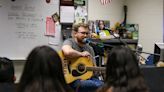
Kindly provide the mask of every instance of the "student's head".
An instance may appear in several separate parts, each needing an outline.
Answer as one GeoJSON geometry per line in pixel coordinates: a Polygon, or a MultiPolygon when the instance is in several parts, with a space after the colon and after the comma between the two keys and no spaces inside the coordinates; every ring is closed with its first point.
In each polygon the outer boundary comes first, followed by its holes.
{"type": "Polygon", "coordinates": [[[76,38],[78,42],[82,42],[84,38],[86,38],[90,36],[89,31],[89,25],[88,24],[80,23],[78,24],[73,25],[73,37],[75,37],[76,38]]]}
{"type": "Polygon", "coordinates": [[[140,74],[140,70],[138,65],[138,61],[136,56],[133,51],[132,52],[129,48],[122,46],[117,46],[119,47],[114,47],[111,51],[108,56],[107,65],[107,69],[106,74],[107,72],[107,78],[112,78],[114,83],[114,81],[119,79],[121,78],[125,78],[122,80],[127,80],[127,78],[130,78],[138,76],[140,74]]]}
{"type": "Polygon", "coordinates": [[[14,82],[15,81],[14,70],[14,66],[12,60],[9,59],[5,57],[0,57],[0,83],[7,82],[14,82]]]}
{"type": "MultiPolygon", "coordinates": [[[[138,63],[138,60],[135,53],[133,51],[126,47],[122,46],[117,46],[119,47],[114,47],[110,52],[108,56],[107,65],[106,76],[106,80],[108,84],[113,86],[117,89],[115,90],[119,90],[120,91],[113,91],[116,92],[125,92],[120,90],[130,90],[132,91],[124,91],[127,92],[135,92],[133,91],[136,87],[136,90],[146,90],[146,86],[145,86],[143,77],[142,77],[138,63]]],[[[143,92],[141,91],[134,91],[137,92],[143,92]]]]}
{"type": "Polygon", "coordinates": [[[58,89],[58,90],[63,92],[65,85],[66,87],[66,83],[65,81],[62,67],[62,63],[60,58],[58,54],[55,50],[48,46],[37,46],[39,47],[35,47],[29,54],[26,61],[22,76],[21,77],[19,89],[19,92],[26,92],[24,91],[33,92],[48,92],[49,89],[49,92],[53,92],[58,89]]]}

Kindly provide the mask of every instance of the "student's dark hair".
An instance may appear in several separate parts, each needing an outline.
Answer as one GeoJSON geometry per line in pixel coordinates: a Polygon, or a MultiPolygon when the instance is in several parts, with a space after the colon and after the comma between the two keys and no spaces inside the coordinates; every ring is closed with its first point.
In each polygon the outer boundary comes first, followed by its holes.
{"type": "Polygon", "coordinates": [[[72,31],[78,32],[79,27],[83,27],[87,29],[89,29],[89,25],[84,23],[80,23],[78,24],[74,24],[72,29],[74,30],[72,31]]]}
{"type": "Polygon", "coordinates": [[[105,26],[105,21],[103,20],[98,20],[98,26],[100,26],[100,22],[102,22],[105,26]]]}
{"type": "Polygon", "coordinates": [[[14,68],[13,61],[8,58],[4,57],[0,57],[0,83],[7,82],[14,82],[15,78],[14,80],[14,68]]]}
{"type": "Polygon", "coordinates": [[[111,51],[108,56],[107,64],[106,77],[106,87],[112,86],[114,88],[113,91],[114,92],[148,92],[148,90],[143,77],[141,73],[141,71],[138,64],[138,60],[136,56],[133,51],[126,47],[122,46],[117,46],[119,47],[114,47],[111,51]]]}
{"type": "Polygon", "coordinates": [[[39,46],[35,48],[31,51],[31,52],[27,58],[27,59],[22,76],[21,77],[18,89],[18,92],[67,92],[65,91],[69,92],[68,87],[64,78],[64,75],[62,67],[62,62],[58,54],[55,50],[48,46],[39,46]]]}

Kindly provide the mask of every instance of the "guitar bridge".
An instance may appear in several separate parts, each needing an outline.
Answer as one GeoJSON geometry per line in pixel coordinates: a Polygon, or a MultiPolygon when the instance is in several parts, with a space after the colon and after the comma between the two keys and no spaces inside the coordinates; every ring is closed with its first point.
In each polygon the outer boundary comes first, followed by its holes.
{"type": "Polygon", "coordinates": [[[76,77],[80,76],[86,73],[88,71],[86,71],[82,73],[80,73],[76,70],[72,70],[72,75],[76,77]]]}

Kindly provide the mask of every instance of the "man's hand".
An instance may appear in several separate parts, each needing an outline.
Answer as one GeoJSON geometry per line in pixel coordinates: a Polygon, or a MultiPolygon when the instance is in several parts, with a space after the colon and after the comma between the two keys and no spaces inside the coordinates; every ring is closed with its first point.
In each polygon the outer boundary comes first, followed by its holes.
{"type": "Polygon", "coordinates": [[[90,57],[92,55],[87,51],[83,51],[82,53],[81,51],[81,56],[84,57],[90,57]]]}

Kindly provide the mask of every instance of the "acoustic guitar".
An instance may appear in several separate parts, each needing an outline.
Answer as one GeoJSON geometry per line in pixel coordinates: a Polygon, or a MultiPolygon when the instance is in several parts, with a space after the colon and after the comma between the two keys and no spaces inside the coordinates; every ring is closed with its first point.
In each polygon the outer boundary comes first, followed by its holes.
{"type": "Polygon", "coordinates": [[[73,82],[74,81],[78,79],[82,80],[86,80],[92,77],[93,75],[93,71],[105,71],[105,67],[95,67],[91,59],[87,57],[82,57],[70,59],[68,59],[65,57],[64,56],[62,52],[59,52],[59,56],[60,56],[62,60],[64,73],[65,79],[68,84],[73,82]]]}

